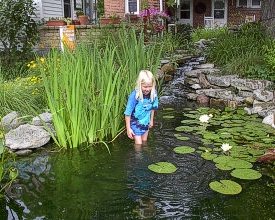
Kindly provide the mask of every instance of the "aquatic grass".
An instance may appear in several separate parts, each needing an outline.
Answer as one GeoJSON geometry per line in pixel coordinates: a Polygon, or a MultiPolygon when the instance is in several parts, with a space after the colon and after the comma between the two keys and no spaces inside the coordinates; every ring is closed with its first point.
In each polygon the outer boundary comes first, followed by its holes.
{"type": "Polygon", "coordinates": [[[143,38],[137,39],[134,32],[127,32],[124,30],[117,33],[115,39],[112,35],[103,39],[104,43],[99,39],[94,40],[92,45],[87,45],[83,43],[77,46],[74,53],[66,49],[64,53],[53,49],[45,61],[48,68],[47,72],[43,71],[43,65],[39,65],[42,76],[48,100],[48,104],[53,118],[53,123],[56,131],[58,146],[72,148],[84,144],[107,143],[113,141],[125,126],[123,113],[128,96],[134,88],[137,75],[141,69],[150,68],[151,71],[156,72],[160,59],[161,50],[155,50],[154,45],[144,45],[143,38]]]}

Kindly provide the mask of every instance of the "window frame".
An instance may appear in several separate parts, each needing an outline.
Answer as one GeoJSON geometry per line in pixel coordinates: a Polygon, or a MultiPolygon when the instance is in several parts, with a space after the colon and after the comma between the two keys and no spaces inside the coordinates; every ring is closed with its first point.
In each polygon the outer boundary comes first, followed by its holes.
{"type": "Polygon", "coordinates": [[[240,0],[237,0],[237,8],[244,8],[242,7],[247,8],[261,8],[261,0],[260,0],[259,4],[260,3],[259,5],[252,5],[252,0],[246,0],[247,4],[245,5],[240,5],[240,0]]]}
{"type": "Polygon", "coordinates": [[[137,3],[137,11],[134,12],[134,14],[139,14],[140,0],[125,0],[125,14],[130,14],[129,7],[129,1],[136,1],[137,3]]]}

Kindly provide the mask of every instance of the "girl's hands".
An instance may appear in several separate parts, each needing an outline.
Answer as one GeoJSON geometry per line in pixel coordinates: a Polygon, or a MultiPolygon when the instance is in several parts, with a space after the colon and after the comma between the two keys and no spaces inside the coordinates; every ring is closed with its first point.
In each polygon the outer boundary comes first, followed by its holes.
{"type": "Polygon", "coordinates": [[[135,134],[134,133],[132,129],[130,128],[131,129],[127,129],[127,134],[128,138],[133,139],[134,139],[135,134]]]}

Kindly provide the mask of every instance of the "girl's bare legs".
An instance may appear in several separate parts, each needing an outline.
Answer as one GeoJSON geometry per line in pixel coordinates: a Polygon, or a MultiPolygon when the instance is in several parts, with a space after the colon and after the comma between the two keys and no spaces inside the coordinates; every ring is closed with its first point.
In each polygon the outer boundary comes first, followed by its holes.
{"type": "Polygon", "coordinates": [[[148,135],[149,131],[146,132],[146,133],[140,136],[141,135],[136,135],[134,136],[135,144],[137,145],[141,145],[145,142],[147,142],[148,135]]]}

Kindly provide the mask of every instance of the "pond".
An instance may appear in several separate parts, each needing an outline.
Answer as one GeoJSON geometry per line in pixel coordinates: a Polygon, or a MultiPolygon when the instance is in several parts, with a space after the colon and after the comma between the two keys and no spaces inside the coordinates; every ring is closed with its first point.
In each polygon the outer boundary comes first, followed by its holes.
{"type": "MultiPolygon", "coordinates": [[[[51,220],[56,219],[60,220],[93,219],[141,219],[145,217],[152,219],[222,219],[226,220],[262,219],[274,219],[275,213],[275,192],[274,187],[268,187],[267,183],[275,182],[269,177],[264,175],[258,180],[243,180],[232,177],[230,171],[218,170],[212,160],[205,160],[196,152],[185,154],[177,154],[172,150],[178,146],[187,145],[197,149],[203,145],[200,139],[195,135],[188,133],[190,140],[180,140],[174,137],[176,127],[182,125],[181,120],[186,119],[181,106],[174,108],[169,114],[175,116],[170,118],[163,118],[165,112],[161,109],[156,112],[155,125],[151,131],[147,146],[136,148],[131,140],[127,138],[125,132],[110,146],[111,156],[103,145],[87,149],[76,149],[58,152],[40,151],[26,158],[21,158],[17,165],[20,171],[17,181],[8,192],[9,196],[1,200],[0,219],[44,219],[51,220]],[[209,183],[221,179],[231,179],[242,186],[242,193],[235,195],[223,195],[210,189],[209,183]],[[173,163],[177,168],[176,172],[169,174],[161,174],[155,173],[148,169],[148,165],[161,161],[173,163]]],[[[266,164],[253,164],[254,168],[266,167],[266,164]]],[[[185,107],[189,104],[183,103],[185,107]]]]}

